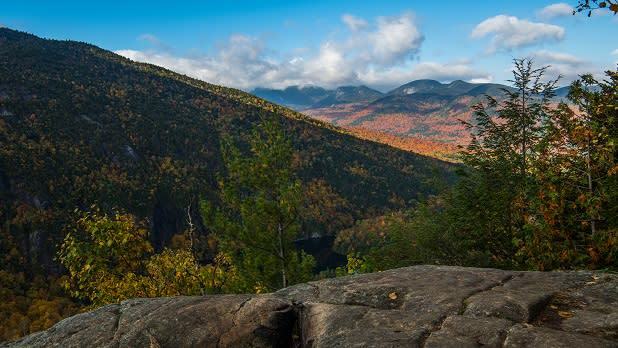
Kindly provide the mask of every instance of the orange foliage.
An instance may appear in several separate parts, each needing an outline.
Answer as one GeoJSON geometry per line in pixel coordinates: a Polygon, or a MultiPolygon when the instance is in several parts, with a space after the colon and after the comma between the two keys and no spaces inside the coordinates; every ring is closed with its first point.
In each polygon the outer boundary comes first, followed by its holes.
{"type": "Polygon", "coordinates": [[[348,129],[356,136],[362,139],[386,144],[404,150],[452,162],[456,162],[455,156],[458,151],[458,146],[454,144],[445,143],[421,137],[407,137],[399,136],[376,130],[359,127],[352,127],[348,129]]]}

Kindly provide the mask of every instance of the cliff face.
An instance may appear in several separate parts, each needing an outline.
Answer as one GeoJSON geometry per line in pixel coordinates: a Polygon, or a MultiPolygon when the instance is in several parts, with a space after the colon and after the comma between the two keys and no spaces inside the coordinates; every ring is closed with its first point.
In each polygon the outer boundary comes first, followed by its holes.
{"type": "Polygon", "coordinates": [[[271,294],[135,299],[107,306],[66,319],[46,331],[30,335],[16,342],[0,344],[0,347],[42,347],[55,346],[82,347],[351,347],[358,346],[381,347],[519,347],[618,347],[618,275],[590,272],[520,272],[456,267],[416,266],[378,273],[330,279],[293,286],[271,294]]]}

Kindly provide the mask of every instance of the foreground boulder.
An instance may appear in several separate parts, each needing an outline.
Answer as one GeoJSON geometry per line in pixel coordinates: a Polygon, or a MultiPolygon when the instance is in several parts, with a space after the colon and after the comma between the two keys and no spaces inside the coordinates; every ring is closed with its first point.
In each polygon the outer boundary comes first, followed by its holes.
{"type": "Polygon", "coordinates": [[[456,267],[416,266],[377,273],[336,278],[296,285],[271,294],[259,295],[232,295],[143,299],[129,300],[65,319],[48,330],[30,335],[16,342],[0,344],[3,347],[345,347],[618,347],[618,275],[589,272],[522,272],[456,267]]]}

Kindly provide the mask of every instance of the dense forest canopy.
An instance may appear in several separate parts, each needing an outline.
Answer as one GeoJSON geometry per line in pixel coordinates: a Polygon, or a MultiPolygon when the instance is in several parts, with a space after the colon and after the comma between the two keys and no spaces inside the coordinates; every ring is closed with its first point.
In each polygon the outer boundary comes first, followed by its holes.
{"type": "Polygon", "coordinates": [[[442,193],[403,214],[390,216],[385,219],[369,220],[339,234],[335,245],[352,256],[348,271],[373,271],[419,263],[429,263],[540,270],[569,269],[602,269],[614,271],[618,268],[618,162],[618,126],[616,116],[618,112],[618,71],[607,71],[604,80],[598,80],[587,74],[571,84],[567,102],[556,105],[551,102],[556,81],[543,82],[546,67],[537,67],[531,59],[519,59],[514,62],[513,90],[505,90],[505,98],[501,100],[488,96],[487,101],[474,106],[476,123],[468,124],[472,137],[471,143],[460,153],[463,164],[460,181],[442,193]]]}
{"type": "MultiPolygon", "coordinates": [[[[204,199],[218,206],[222,203],[217,181],[227,170],[221,150],[221,139],[230,138],[243,153],[248,153],[252,129],[266,116],[277,118],[291,142],[293,171],[301,182],[303,215],[294,239],[329,236],[331,242],[338,230],[352,226],[356,220],[411,206],[436,190],[436,182],[453,180],[452,164],[361,140],[341,130],[242,92],[192,79],[152,65],[136,63],[88,44],[68,41],[45,40],[26,33],[0,28],[0,210],[2,308],[0,314],[4,338],[16,337],[41,328],[36,322],[41,315],[51,316],[44,327],[75,309],[67,304],[58,279],[65,272],[54,257],[68,232],[84,226],[84,214],[94,214],[95,221],[106,221],[117,214],[126,215],[148,230],[148,241],[156,252],[162,251],[183,236],[191,224],[195,256],[202,265],[216,260],[210,229],[201,218],[199,203],[204,199]]],[[[333,265],[331,256],[323,255],[316,260],[321,268],[333,265]]]]}
{"type": "MultiPolygon", "coordinates": [[[[555,103],[555,81],[546,79],[546,68],[529,59],[515,59],[512,86],[473,105],[470,110],[464,105],[467,146],[461,148],[456,165],[365,140],[378,137],[362,127],[346,131],[246,93],[193,79],[152,65],[137,63],[85,43],[49,40],[0,27],[0,305],[0,341],[48,328],[60,319],[83,310],[133,297],[196,295],[233,292],[263,292],[322,277],[381,270],[421,263],[542,270],[583,269],[618,270],[618,122],[618,71],[607,71],[603,79],[584,74],[571,84],[567,101],[555,103]]],[[[573,13],[618,12],[616,1],[578,1],[573,13]]],[[[410,98],[396,97],[402,102],[396,107],[417,108],[410,98]]],[[[382,107],[388,111],[394,104],[385,103],[382,107]]],[[[376,94],[366,90],[364,98],[376,94]]]]}

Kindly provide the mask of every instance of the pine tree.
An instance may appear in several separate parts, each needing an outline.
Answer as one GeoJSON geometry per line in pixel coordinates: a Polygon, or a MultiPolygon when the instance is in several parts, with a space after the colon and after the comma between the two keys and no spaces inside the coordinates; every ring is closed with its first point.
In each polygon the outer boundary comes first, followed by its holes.
{"type": "MultiPolygon", "coordinates": [[[[219,181],[222,199],[224,208],[216,212],[212,227],[216,232],[221,248],[231,256],[243,280],[239,290],[270,291],[309,279],[314,262],[313,257],[295,249],[294,242],[300,227],[300,208],[302,204],[302,187],[292,170],[292,144],[275,118],[262,118],[260,126],[255,128],[250,143],[250,156],[244,156],[228,137],[222,141],[222,151],[227,169],[226,177],[219,181]]],[[[205,215],[209,216],[209,204],[205,203],[205,215]]]]}

